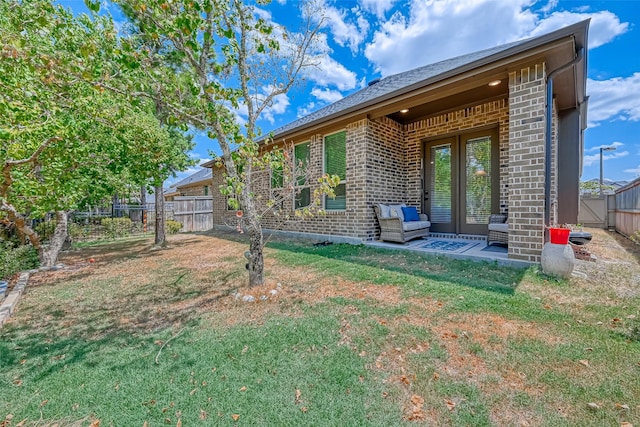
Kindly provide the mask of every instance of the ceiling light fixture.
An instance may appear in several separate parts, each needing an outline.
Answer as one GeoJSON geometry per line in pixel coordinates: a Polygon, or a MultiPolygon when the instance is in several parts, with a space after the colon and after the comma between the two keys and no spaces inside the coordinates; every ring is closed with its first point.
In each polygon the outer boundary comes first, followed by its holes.
{"type": "Polygon", "coordinates": [[[501,82],[501,80],[496,80],[489,82],[488,85],[491,86],[496,86],[500,84],[501,82]]]}
{"type": "Polygon", "coordinates": [[[404,114],[408,112],[410,110],[406,108],[405,109],[401,109],[399,112],[404,114]]]}

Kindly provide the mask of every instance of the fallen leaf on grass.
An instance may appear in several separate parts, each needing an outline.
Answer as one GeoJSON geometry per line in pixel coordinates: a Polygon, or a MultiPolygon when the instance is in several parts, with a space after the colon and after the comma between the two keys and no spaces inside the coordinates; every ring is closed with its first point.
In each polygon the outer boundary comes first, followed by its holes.
{"type": "Polygon", "coordinates": [[[625,404],[621,404],[617,403],[615,405],[616,409],[623,410],[628,410],[631,408],[627,405],[625,404]]]}
{"type": "Polygon", "coordinates": [[[45,406],[48,402],[48,400],[46,399],[44,400],[40,403],[40,407],[41,407],[45,406]]]}
{"type": "Polygon", "coordinates": [[[301,399],[301,391],[298,389],[296,389],[295,392],[295,402],[296,404],[300,403],[301,399]]]}
{"type": "Polygon", "coordinates": [[[591,402],[587,404],[587,406],[588,408],[594,410],[600,409],[600,405],[596,404],[598,403],[591,402]]]}
{"type": "Polygon", "coordinates": [[[237,420],[241,417],[240,416],[239,414],[232,414],[231,416],[234,421],[239,421],[237,420]]]}
{"type": "Polygon", "coordinates": [[[411,415],[407,418],[410,421],[416,421],[423,420],[427,417],[426,416],[423,410],[419,409],[415,409],[417,410],[412,411],[411,415]]]}
{"type": "Polygon", "coordinates": [[[208,416],[207,412],[203,410],[200,410],[200,412],[199,419],[202,420],[206,420],[208,416]]]}
{"type": "Polygon", "coordinates": [[[579,360],[579,363],[585,366],[585,367],[589,367],[589,361],[587,360],[581,359],[583,360],[579,360]]]}
{"type": "Polygon", "coordinates": [[[22,427],[26,424],[27,420],[26,418],[24,419],[17,424],[16,425],[15,427],[22,427]]]}
{"type": "Polygon", "coordinates": [[[406,385],[409,385],[410,383],[409,379],[404,375],[402,377],[401,375],[400,381],[406,385]]]}
{"type": "Polygon", "coordinates": [[[306,407],[302,407],[301,410],[304,414],[305,413],[308,411],[308,408],[306,407]]]}
{"type": "Polygon", "coordinates": [[[91,424],[90,427],[99,427],[101,422],[99,419],[94,420],[91,424]]]}
{"type": "Polygon", "coordinates": [[[418,395],[413,395],[410,400],[411,400],[412,403],[417,406],[422,406],[424,403],[424,398],[418,395]]]}
{"type": "Polygon", "coordinates": [[[182,424],[181,419],[178,419],[176,426],[177,427],[182,427],[182,424]]]}
{"type": "Polygon", "coordinates": [[[191,396],[195,394],[197,390],[198,389],[194,389],[190,391],[189,395],[191,396]]]}
{"type": "Polygon", "coordinates": [[[633,427],[633,424],[632,424],[628,422],[621,422],[620,427],[633,427]]]}
{"type": "Polygon", "coordinates": [[[456,403],[450,400],[446,400],[445,402],[447,406],[447,408],[451,411],[456,407],[456,403]]]}
{"type": "Polygon", "coordinates": [[[240,388],[239,391],[243,392],[247,390],[247,388],[248,387],[244,386],[240,388]]]}

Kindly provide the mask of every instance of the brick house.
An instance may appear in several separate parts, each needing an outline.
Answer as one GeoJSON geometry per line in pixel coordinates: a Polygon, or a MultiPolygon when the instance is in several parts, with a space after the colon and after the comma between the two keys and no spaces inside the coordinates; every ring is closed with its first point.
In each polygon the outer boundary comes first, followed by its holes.
{"type": "MultiPolygon", "coordinates": [[[[584,21],[541,36],[472,53],[373,81],[366,87],[332,104],[273,131],[274,141],[285,141],[295,144],[295,155],[304,155],[312,176],[320,176],[326,172],[342,175],[342,183],[336,189],[337,199],[325,199],[326,215],[286,224],[284,230],[356,238],[365,241],[379,239],[379,227],[372,207],[378,203],[406,203],[429,215],[432,232],[460,235],[486,235],[488,214],[505,212],[509,216],[508,256],[512,259],[539,262],[545,238],[545,225],[557,223],[576,223],[579,204],[579,180],[582,168],[583,132],[586,127],[586,109],[587,36],[589,21],[584,21]]],[[[228,224],[235,213],[226,207],[224,196],[214,191],[214,224],[228,224]]],[[[267,171],[255,181],[254,193],[268,195],[272,181],[267,171]]],[[[305,202],[314,184],[313,179],[308,188],[302,188],[292,210],[305,202]]],[[[213,167],[213,188],[223,183],[223,173],[213,167]]],[[[264,217],[264,228],[274,227],[270,217],[264,217]]]]}
{"type": "Polygon", "coordinates": [[[176,196],[208,196],[212,195],[212,188],[218,188],[213,186],[212,175],[212,170],[209,168],[204,168],[174,184],[163,192],[165,201],[173,201],[176,196]]]}

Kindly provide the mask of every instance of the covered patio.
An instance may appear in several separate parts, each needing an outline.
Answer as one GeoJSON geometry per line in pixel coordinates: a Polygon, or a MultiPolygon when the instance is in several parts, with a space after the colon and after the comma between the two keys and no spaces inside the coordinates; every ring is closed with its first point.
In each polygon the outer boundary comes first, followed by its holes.
{"type": "Polygon", "coordinates": [[[486,236],[470,235],[455,235],[444,233],[433,233],[429,237],[412,240],[403,244],[380,241],[375,241],[365,242],[365,245],[373,247],[396,250],[418,252],[425,253],[457,259],[468,260],[480,262],[495,262],[499,265],[526,268],[536,263],[528,261],[509,259],[507,246],[503,245],[499,245],[495,244],[487,245],[486,236]]]}

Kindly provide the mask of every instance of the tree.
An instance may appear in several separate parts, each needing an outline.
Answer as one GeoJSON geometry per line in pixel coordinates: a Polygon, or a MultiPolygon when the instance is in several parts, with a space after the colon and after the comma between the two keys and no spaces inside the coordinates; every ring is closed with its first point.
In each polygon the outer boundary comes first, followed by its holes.
{"type": "Polygon", "coordinates": [[[91,80],[118,74],[109,68],[116,43],[116,30],[108,18],[75,17],[69,12],[44,0],[36,0],[29,2],[7,1],[0,3],[0,38],[3,42],[0,65],[0,214],[16,226],[19,233],[37,249],[42,263],[48,265],[54,264],[66,236],[66,212],[83,202],[94,202],[116,192],[126,184],[140,185],[157,176],[158,165],[177,157],[176,146],[169,133],[155,118],[153,104],[149,102],[130,103],[128,98],[92,85],[91,80]],[[43,246],[38,235],[29,225],[29,218],[40,218],[49,212],[56,212],[57,226],[48,248],[43,246]],[[150,147],[163,147],[150,156],[145,151],[150,147]]]}
{"type": "MultiPolygon", "coordinates": [[[[260,116],[282,95],[286,94],[296,82],[303,70],[316,64],[316,44],[322,19],[317,19],[318,9],[307,9],[302,12],[306,20],[301,31],[296,33],[277,26],[262,17],[259,10],[238,0],[173,2],[166,0],[117,0],[128,16],[132,16],[138,37],[132,37],[123,43],[121,62],[133,69],[145,69],[150,79],[160,82],[163,76],[157,74],[157,63],[170,64],[186,83],[195,99],[185,103],[185,94],[170,81],[163,85],[164,92],[161,98],[172,115],[187,121],[196,128],[203,129],[219,143],[222,154],[219,160],[225,169],[227,184],[224,189],[243,209],[245,225],[249,231],[250,244],[248,260],[249,287],[264,284],[263,235],[260,212],[256,207],[253,189],[255,172],[268,166],[256,140],[262,133],[257,125],[260,116]],[[244,111],[246,119],[239,119],[239,110],[244,111]]],[[[149,96],[146,86],[140,88],[140,96],[149,96]]]]}

